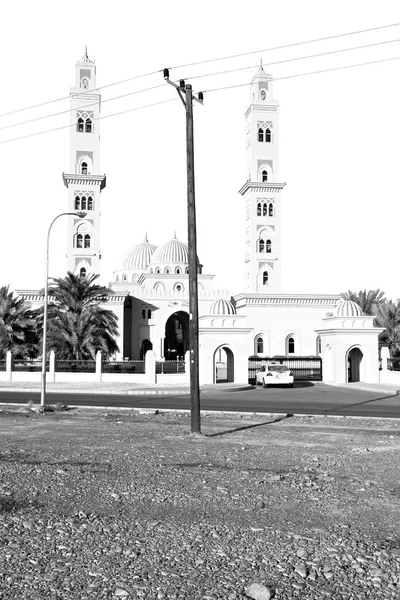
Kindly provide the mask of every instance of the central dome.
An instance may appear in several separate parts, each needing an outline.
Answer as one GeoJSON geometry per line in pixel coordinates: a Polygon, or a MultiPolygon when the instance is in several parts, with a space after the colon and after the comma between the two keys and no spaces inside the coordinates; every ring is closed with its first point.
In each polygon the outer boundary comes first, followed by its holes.
{"type": "Polygon", "coordinates": [[[151,264],[155,265],[175,263],[186,264],[188,263],[188,246],[174,237],[174,238],[163,245],[157,248],[153,255],[151,259],[151,264]]]}
{"type": "Polygon", "coordinates": [[[335,316],[340,317],[356,317],[363,316],[362,310],[359,305],[352,301],[345,300],[347,301],[341,301],[336,307],[335,316]]]}
{"type": "Polygon", "coordinates": [[[132,248],[125,257],[122,268],[124,270],[146,270],[151,260],[152,256],[158,247],[148,242],[147,237],[146,237],[144,242],[141,243],[132,248]]]}

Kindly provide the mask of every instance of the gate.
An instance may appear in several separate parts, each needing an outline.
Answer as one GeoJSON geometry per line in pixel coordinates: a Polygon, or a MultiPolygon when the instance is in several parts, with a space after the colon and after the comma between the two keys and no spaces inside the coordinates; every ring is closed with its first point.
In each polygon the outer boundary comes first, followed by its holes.
{"type": "Polygon", "coordinates": [[[322,381],[322,359],[318,356],[291,357],[283,356],[268,357],[256,356],[250,356],[248,362],[248,383],[255,385],[256,381],[256,371],[258,370],[264,365],[275,363],[281,364],[286,366],[290,369],[295,381],[322,381]]]}

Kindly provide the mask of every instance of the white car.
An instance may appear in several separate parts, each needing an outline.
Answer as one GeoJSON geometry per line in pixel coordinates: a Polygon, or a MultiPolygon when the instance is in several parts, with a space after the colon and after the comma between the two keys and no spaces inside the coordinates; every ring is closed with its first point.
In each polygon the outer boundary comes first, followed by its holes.
{"type": "Polygon", "coordinates": [[[270,385],[284,385],[289,387],[293,387],[293,383],[294,379],[288,367],[284,365],[280,364],[271,364],[262,366],[260,370],[257,371],[256,376],[256,385],[263,385],[264,388],[266,388],[270,385]]]}

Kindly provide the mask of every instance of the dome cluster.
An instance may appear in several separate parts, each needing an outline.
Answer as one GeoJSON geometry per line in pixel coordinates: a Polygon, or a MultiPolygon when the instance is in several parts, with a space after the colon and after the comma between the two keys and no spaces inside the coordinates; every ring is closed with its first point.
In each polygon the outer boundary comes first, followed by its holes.
{"type": "Polygon", "coordinates": [[[212,304],[209,311],[210,315],[236,315],[236,309],[233,304],[229,301],[225,299],[216,299],[212,304]]]}
{"type": "MultiPolygon", "coordinates": [[[[116,281],[131,282],[136,282],[142,274],[149,273],[169,275],[179,275],[188,273],[188,245],[178,240],[175,235],[173,239],[158,247],[150,243],[146,235],[145,240],[141,243],[135,246],[128,252],[123,261],[122,268],[114,272],[116,281]]],[[[198,260],[198,272],[201,273],[201,266],[198,260]]]]}

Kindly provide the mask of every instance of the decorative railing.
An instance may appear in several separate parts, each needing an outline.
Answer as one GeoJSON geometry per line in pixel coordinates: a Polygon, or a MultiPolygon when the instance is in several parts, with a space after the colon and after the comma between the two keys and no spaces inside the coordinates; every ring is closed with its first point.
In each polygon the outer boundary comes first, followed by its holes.
{"type": "MultiPolygon", "coordinates": [[[[14,359],[12,370],[16,372],[41,372],[42,368],[42,360],[22,360],[14,359]]],[[[47,359],[46,364],[46,371],[50,370],[49,369],[49,362],[47,359]]]]}
{"type": "Polygon", "coordinates": [[[91,373],[96,373],[96,360],[56,360],[55,365],[55,372],[68,372],[91,373]]]}
{"type": "Polygon", "coordinates": [[[156,374],[170,374],[185,373],[185,361],[156,361],[156,374]]]}
{"type": "Polygon", "coordinates": [[[145,360],[130,360],[128,361],[108,361],[103,362],[102,367],[102,373],[137,373],[141,374],[145,373],[145,360]]]}

